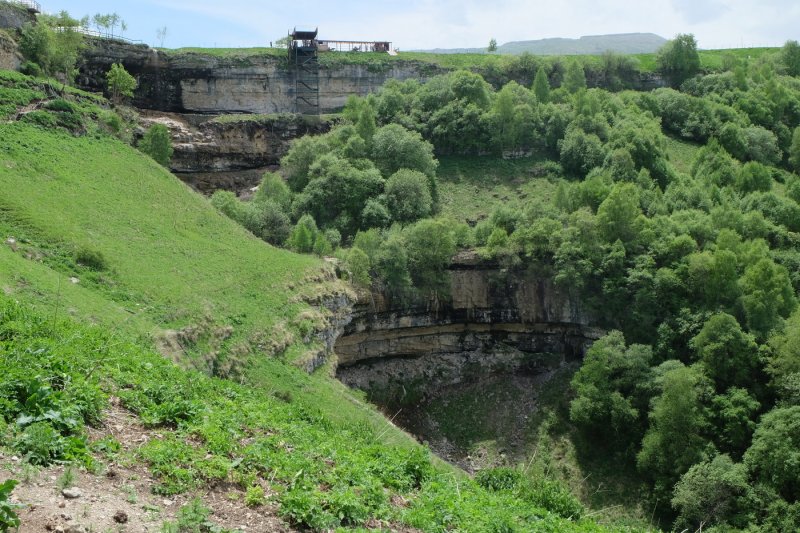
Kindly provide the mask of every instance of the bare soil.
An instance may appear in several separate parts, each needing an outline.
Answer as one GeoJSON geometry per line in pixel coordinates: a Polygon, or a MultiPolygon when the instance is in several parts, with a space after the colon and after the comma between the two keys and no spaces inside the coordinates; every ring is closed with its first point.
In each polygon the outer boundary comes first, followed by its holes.
{"type": "MultiPolygon", "coordinates": [[[[22,524],[19,532],[51,532],[74,533],[105,532],[142,532],[161,531],[164,522],[174,520],[180,507],[197,496],[211,511],[210,521],[227,529],[257,532],[288,532],[295,531],[277,516],[275,507],[267,505],[257,508],[250,508],[244,505],[244,493],[234,484],[222,485],[206,491],[167,498],[153,494],[152,489],[156,482],[143,465],[121,459],[107,463],[100,473],[94,474],[72,467],[74,479],[70,486],[79,489],[81,494],[79,498],[67,498],[62,493],[65,466],[61,465],[44,468],[33,468],[18,457],[0,452],[0,482],[12,478],[21,481],[11,495],[11,500],[22,505],[18,512],[22,524]]],[[[130,457],[130,453],[150,439],[161,438],[157,431],[144,428],[132,414],[121,407],[112,399],[102,428],[89,430],[92,441],[112,436],[122,444],[123,453],[118,454],[120,458],[130,457]]]]}

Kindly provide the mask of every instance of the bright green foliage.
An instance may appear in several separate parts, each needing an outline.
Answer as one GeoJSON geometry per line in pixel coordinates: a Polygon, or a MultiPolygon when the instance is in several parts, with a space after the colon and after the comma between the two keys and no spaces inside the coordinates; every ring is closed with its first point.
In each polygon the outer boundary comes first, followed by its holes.
{"type": "Polygon", "coordinates": [[[294,198],[293,209],[295,216],[310,214],[323,227],[331,225],[347,236],[352,235],[362,226],[362,211],[367,200],[377,196],[383,191],[384,181],[379,172],[370,164],[359,168],[346,159],[330,154],[321,157],[310,167],[308,185],[294,198]]]}
{"type": "Polygon", "coordinates": [[[754,162],[748,162],[740,167],[736,180],[736,185],[737,189],[744,193],[759,191],[769,191],[772,187],[773,179],[769,168],[760,163],[754,162]]]}
{"type": "Polygon", "coordinates": [[[800,311],[796,310],[786,321],[781,332],[776,331],[770,339],[770,345],[772,349],[772,354],[769,360],[767,370],[772,378],[774,384],[783,395],[787,396],[787,400],[800,401],[800,311]]]}
{"type": "Polygon", "coordinates": [[[162,166],[168,167],[173,153],[172,142],[169,131],[165,125],[161,124],[153,124],[146,132],[140,141],[138,146],[141,151],[151,157],[162,166]]]}
{"type": "Polygon", "coordinates": [[[580,370],[575,375],[571,384],[577,396],[570,404],[570,419],[581,427],[593,441],[597,439],[627,445],[641,438],[643,433],[648,397],[646,392],[651,378],[650,364],[652,356],[651,347],[640,345],[625,346],[625,340],[621,332],[613,331],[594,343],[587,352],[580,370]]]}
{"type": "Polygon", "coordinates": [[[20,50],[27,59],[37,64],[45,74],[52,76],[58,76],[66,83],[71,83],[77,72],[75,67],[81,50],[84,46],[83,34],[77,31],[82,22],[74,19],[64,10],[57,15],[40,14],[37,18],[37,23],[27,25],[23,28],[20,43],[20,50]]]}
{"type": "Polygon", "coordinates": [[[288,239],[287,244],[291,249],[300,253],[312,253],[314,245],[318,231],[316,223],[314,219],[311,215],[303,215],[298,222],[288,239]]]}
{"type": "Polygon", "coordinates": [[[422,136],[418,133],[410,131],[396,124],[391,124],[378,129],[373,138],[374,145],[373,152],[373,160],[383,176],[387,178],[399,170],[404,168],[418,171],[430,177],[435,175],[438,164],[433,155],[433,148],[431,144],[423,140],[422,136]]]}
{"type": "Polygon", "coordinates": [[[789,161],[796,173],[800,174],[800,127],[797,127],[794,131],[792,137],[791,145],[789,149],[789,161]]]}
{"type": "Polygon", "coordinates": [[[735,463],[726,455],[718,455],[712,459],[695,464],[681,478],[677,484],[671,502],[673,507],[678,511],[679,515],[675,524],[678,529],[686,528],[691,531],[716,525],[740,528],[746,527],[752,520],[752,490],[748,483],[748,476],[744,465],[735,463]]]}
{"type": "Polygon", "coordinates": [[[727,313],[721,313],[713,316],[705,323],[702,330],[691,341],[691,345],[696,351],[698,359],[703,362],[707,374],[715,381],[718,389],[723,391],[733,386],[746,387],[751,384],[759,365],[758,348],[753,337],[743,332],[735,318],[727,313]]]}
{"type": "Polygon", "coordinates": [[[286,183],[280,175],[272,172],[268,172],[264,174],[256,192],[253,198],[253,202],[260,203],[270,201],[281,207],[284,211],[288,211],[291,205],[292,194],[286,183]]]}
{"type": "Polygon", "coordinates": [[[536,97],[537,101],[543,104],[548,103],[550,96],[550,83],[546,72],[545,71],[544,67],[540,67],[537,71],[534,80],[533,87],[533,91],[536,97]]]}
{"type": "Polygon", "coordinates": [[[597,214],[597,221],[599,230],[607,242],[612,243],[619,240],[626,245],[635,241],[638,237],[643,225],[643,216],[639,206],[638,191],[633,184],[615,184],[607,198],[600,204],[597,214]]]}
{"type": "Polygon", "coordinates": [[[764,258],[747,268],[739,283],[742,293],[741,299],[747,321],[748,328],[758,336],[764,338],[780,319],[788,317],[797,305],[796,297],[785,267],[776,264],[768,258],[764,258]]]}
{"type": "Polygon", "coordinates": [[[579,177],[584,177],[593,168],[602,165],[606,156],[606,151],[600,138],[592,132],[588,134],[579,128],[571,128],[566,134],[560,144],[560,161],[566,173],[579,177]]]}
{"type": "Polygon", "coordinates": [[[690,467],[702,459],[706,441],[700,436],[707,423],[701,405],[702,377],[697,369],[679,365],[666,371],[659,379],[662,392],[653,402],[650,414],[650,427],[645,434],[637,460],[639,469],[654,480],[657,492],[662,495],[670,495],[673,486],[690,467]]]}
{"type": "Polygon", "coordinates": [[[781,60],[788,75],[793,76],[800,76],[800,44],[795,40],[788,40],[781,49],[781,60]]]}
{"type": "Polygon", "coordinates": [[[391,292],[397,294],[401,294],[406,290],[411,287],[411,280],[408,263],[408,254],[406,248],[406,244],[402,237],[396,234],[392,234],[389,238],[384,241],[377,253],[375,260],[376,271],[377,270],[391,292]]]}
{"type": "Polygon", "coordinates": [[[371,281],[370,274],[370,261],[369,257],[364,251],[357,247],[353,247],[348,252],[345,258],[345,266],[349,280],[356,285],[363,287],[369,287],[371,281]]]}
{"type": "Polygon", "coordinates": [[[401,169],[395,173],[386,181],[385,188],[386,202],[393,220],[402,223],[408,223],[429,216],[432,210],[432,203],[428,178],[420,172],[406,169],[401,169]]]}
{"type": "Polygon", "coordinates": [[[696,74],[700,68],[700,61],[698,53],[696,40],[692,34],[678,34],[675,38],[667,43],[658,51],[657,60],[658,67],[661,72],[669,76],[672,80],[674,85],[678,86],[686,80],[696,74]]]}
{"type": "Polygon", "coordinates": [[[113,101],[119,103],[123,97],[133,98],[133,92],[137,85],[136,79],[126,71],[126,70],[120,63],[113,63],[106,76],[109,91],[113,101]]]}
{"type": "Polygon", "coordinates": [[[719,448],[732,454],[736,457],[741,457],[750,442],[755,426],[756,417],[761,405],[746,389],[733,387],[727,390],[724,394],[714,397],[712,401],[712,413],[711,418],[717,429],[716,433],[719,448]]]}
{"type": "Polygon", "coordinates": [[[586,82],[586,78],[583,66],[577,59],[573,59],[567,66],[567,68],[562,86],[564,88],[570,93],[575,93],[587,87],[586,82]]]}
{"type": "Polygon", "coordinates": [[[287,153],[281,160],[281,167],[282,173],[286,176],[288,184],[293,192],[301,192],[309,182],[309,171],[311,166],[316,160],[320,156],[330,151],[330,142],[328,136],[304,136],[292,141],[290,150],[287,153]]]}
{"type": "Polygon", "coordinates": [[[20,526],[20,520],[15,510],[18,506],[9,502],[9,497],[12,491],[18,482],[12,479],[0,483],[0,530],[7,531],[20,526]]]}
{"type": "Polygon", "coordinates": [[[789,501],[797,500],[800,496],[800,487],[797,483],[798,464],[800,466],[800,405],[783,408],[777,408],[764,415],[758,425],[753,436],[752,444],[745,453],[744,461],[752,475],[758,480],[773,488],[789,501]]]}
{"type": "Polygon", "coordinates": [[[446,284],[445,269],[449,264],[451,258],[455,251],[455,243],[453,237],[444,223],[435,220],[425,219],[412,226],[407,230],[406,235],[408,253],[409,269],[416,286],[423,289],[438,292],[447,290],[446,284]]]}

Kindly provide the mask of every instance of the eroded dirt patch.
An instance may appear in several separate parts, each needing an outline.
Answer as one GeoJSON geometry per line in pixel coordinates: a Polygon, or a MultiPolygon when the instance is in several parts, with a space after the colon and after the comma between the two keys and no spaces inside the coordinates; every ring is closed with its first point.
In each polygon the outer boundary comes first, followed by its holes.
{"type": "Polygon", "coordinates": [[[38,469],[24,463],[19,457],[0,453],[0,482],[12,478],[21,481],[12,494],[12,501],[24,506],[17,511],[22,523],[20,532],[39,532],[50,531],[67,533],[110,532],[138,532],[161,531],[165,522],[174,520],[180,508],[197,496],[211,512],[209,520],[227,529],[260,532],[288,532],[295,531],[279,518],[274,507],[264,506],[253,509],[244,505],[244,493],[233,484],[223,484],[209,490],[172,497],[157,496],[151,492],[156,482],[145,467],[129,460],[134,451],[149,440],[161,438],[158,431],[144,428],[132,414],[112,400],[112,404],[106,413],[103,428],[89,430],[92,442],[111,436],[121,443],[122,451],[115,460],[106,463],[99,473],[93,474],[72,466],[73,481],[68,486],[77,489],[78,497],[65,497],[63,490],[66,468],[62,465],[38,469]]]}

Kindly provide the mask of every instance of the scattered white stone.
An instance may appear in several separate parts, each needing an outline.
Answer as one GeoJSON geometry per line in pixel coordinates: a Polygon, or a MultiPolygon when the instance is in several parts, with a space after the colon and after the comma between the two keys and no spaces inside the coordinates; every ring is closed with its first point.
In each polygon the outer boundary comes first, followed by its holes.
{"type": "Polygon", "coordinates": [[[19,457],[15,456],[12,456],[10,461],[17,462],[20,460],[19,457]]]}
{"type": "Polygon", "coordinates": [[[167,506],[168,507],[173,505],[173,501],[167,499],[162,501],[163,505],[167,506]]]}
{"type": "Polygon", "coordinates": [[[74,499],[80,498],[82,496],[82,492],[79,488],[75,487],[70,487],[62,490],[62,494],[65,498],[74,499]]]}
{"type": "Polygon", "coordinates": [[[79,278],[75,277],[70,277],[70,282],[73,284],[78,284],[80,282],[79,278]]]}

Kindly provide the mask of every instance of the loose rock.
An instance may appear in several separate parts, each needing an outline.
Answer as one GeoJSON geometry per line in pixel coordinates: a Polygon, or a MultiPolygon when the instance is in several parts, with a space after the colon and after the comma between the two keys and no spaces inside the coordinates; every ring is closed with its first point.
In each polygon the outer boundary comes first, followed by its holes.
{"type": "Polygon", "coordinates": [[[65,498],[74,499],[80,498],[82,496],[82,492],[79,488],[75,487],[70,487],[62,490],[62,494],[65,498]]]}

